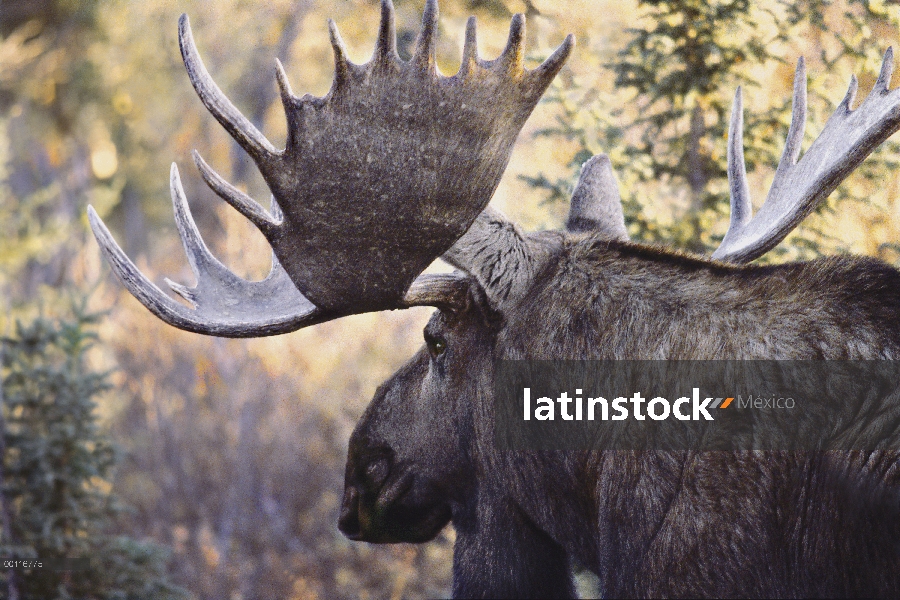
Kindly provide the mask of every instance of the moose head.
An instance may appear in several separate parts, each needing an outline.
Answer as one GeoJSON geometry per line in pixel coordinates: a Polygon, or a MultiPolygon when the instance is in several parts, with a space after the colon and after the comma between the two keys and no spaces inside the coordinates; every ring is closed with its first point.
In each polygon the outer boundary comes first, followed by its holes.
{"type": "MultiPolygon", "coordinates": [[[[224,180],[195,153],[195,162],[208,186],[262,231],[274,250],[272,273],[257,283],[237,277],[211,255],[194,225],[174,164],[170,181],[176,221],[197,283],[193,288],[167,282],[191,307],[174,300],[138,271],[91,208],[90,223],[102,250],[123,284],[153,313],[175,327],[208,335],[239,337],[278,335],[353,313],[427,305],[439,308],[425,328],[425,346],[378,390],[351,437],[339,527],[351,539],[375,542],[425,542],[452,520],[458,532],[454,562],[455,595],[571,596],[571,558],[601,574],[604,595],[760,593],[879,593],[897,588],[896,547],[879,560],[854,562],[875,542],[895,545],[898,524],[857,528],[844,546],[831,543],[845,523],[826,510],[811,526],[820,528],[821,542],[797,546],[774,541],[782,524],[740,515],[756,541],[728,555],[735,564],[745,555],[788,548],[794,556],[767,578],[716,579],[704,559],[671,574],[665,568],[697,555],[714,556],[716,547],[735,548],[725,533],[715,544],[690,534],[690,518],[671,512],[679,505],[672,493],[690,472],[702,473],[706,483],[741,493],[742,485],[775,469],[816,469],[820,463],[805,458],[596,453],[503,453],[494,448],[493,366],[500,359],[894,358],[900,355],[900,274],[875,260],[831,259],[773,267],[743,266],[773,248],[881,143],[900,127],[900,93],[888,90],[894,60],[889,49],[872,93],[853,111],[856,79],[818,138],[799,161],[806,112],[806,74],[802,58],[796,72],[791,125],[770,193],[754,217],[743,160],[741,90],[736,93],[728,143],[731,220],[725,239],[710,259],[629,242],[610,159],[601,155],[586,162],[573,194],[566,230],[524,233],[489,204],[523,123],[574,47],[571,35],[539,68],[523,67],[524,16],[513,17],[506,49],[495,61],[478,57],[474,18],[468,21],[461,67],[453,77],[440,75],[435,64],[437,1],[428,0],[414,54],[406,63],[397,56],[392,3],[384,0],[374,57],[363,66],[349,62],[335,25],[329,22],[335,65],[334,85],[324,98],[294,96],[280,63],[275,71],[288,122],[287,147],[279,152],[226,98],[202,65],[185,15],[178,24],[181,52],[191,81],[205,106],[257,164],[274,196],[269,211],[224,180]],[[822,574],[794,581],[791,570],[808,555],[821,558],[822,574]],[[421,275],[439,256],[458,270],[448,275],[421,275]],[[670,520],[673,542],[654,551],[653,540],[670,520]],[[835,584],[834,563],[861,576],[835,584]]],[[[733,527],[733,514],[705,520],[711,529],[733,527]]],[[[703,501],[704,488],[699,483],[683,496],[703,501]]]]}

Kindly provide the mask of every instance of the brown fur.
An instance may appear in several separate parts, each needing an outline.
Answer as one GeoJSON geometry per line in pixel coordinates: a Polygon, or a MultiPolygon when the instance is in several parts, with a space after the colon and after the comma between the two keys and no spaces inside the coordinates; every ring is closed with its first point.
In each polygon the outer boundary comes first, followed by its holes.
{"type": "Polygon", "coordinates": [[[348,503],[348,494],[367,493],[378,517],[350,534],[362,539],[399,542],[412,537],[388,533],[411,528],[417,541],[436,533],[435,522],[402,520],[411,507],[446,505],[458,532],[454,569],[454,594],[462,597],[572,595],[567,563],[574,559],[599,574],[603,596],[896,596],[900,591],[900,467],[896,453],[656,452],[500,452],[493,444],[493,363],[495,359],[893,359],[900,353],[900,272],[878,261],[864,258],[832,258],[779,266],[733,266],[663,250],[591,236],[543,236],[547,259],[519,301],[490,307],[474,283],[473,305],[458,314],[437,312],[425,331],[429,345],[382,387],[351,438],[342,530],[353,530],[353,515],[366,511],[348,503]],[[376,449],[391,456],[390,478],[375,485],[365,480],[366,456],[376,449]],[[383,491],[404,478],[410,490],[397,503],[405,513],[383,501],[383,491]],[[436,353],[435,339],[446,348],[436,353]]]}

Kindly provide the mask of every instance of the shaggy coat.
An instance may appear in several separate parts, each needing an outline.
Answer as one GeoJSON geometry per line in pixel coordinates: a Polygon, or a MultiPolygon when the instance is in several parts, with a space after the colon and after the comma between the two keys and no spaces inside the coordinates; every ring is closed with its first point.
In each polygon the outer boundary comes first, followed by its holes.
{"type": "Polygon", "coordinates": [[[455,597],[573,597],[570,565],[578,563],[599,575],[603,597],[705,596],[709,597],[896,596],[900,590],[900,466],[896,452],[849,453],[723,452],[503,452],[494,447],[493,363],[498,359],[891,359],[900,352],[900,272],[875,259],[838,257],[778,266],[734,266],[594,235],[541,234],[542,256],[529,290],[514,303],[491,307],[474,281],[471,304],[465,311],[437,311],[425,329],[426,346],[379,390],[351,438],[341,527],[351,538],[375,541],[423,541],[434,536],[451,518],[457,532],[454,562],[455,597]]]}

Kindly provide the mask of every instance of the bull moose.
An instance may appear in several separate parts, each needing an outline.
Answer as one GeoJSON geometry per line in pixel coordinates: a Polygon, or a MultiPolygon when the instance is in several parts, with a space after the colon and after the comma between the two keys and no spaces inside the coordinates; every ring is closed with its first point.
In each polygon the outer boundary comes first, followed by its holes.
{"type": "Polygon", "coordinates": [[[451,521],[456,529],[452,589],[455,597],[573,597],[572,562],[597,572],[603,596],[896,596],[900,591],[900,458],[896,452],[500,451],[493,442],[495,364],[502,359],[900,359],[900,272],[875,259],[843,256],[775,266],[745,265],[773,248],[882,142],[900,127],[900,92],[888,90],[894,59],[888,49],[875,88],[855,111],[856,79],[820,135],[799,161],[806,111],[806,74],[802,59],[796,70],[791,127],[770,193],[754,217],[743,162],[741,93],[736,94],[727,147],[732,216],[726,237],[711,259],[630,242],[609,160],[601,154],[585,164],[573,195],[566,230],[524,233],[489,204],[521,127],[575,45],[571,36],[542,64],[531,71],[523,67],[524,16],[513,16],[507,45],[498,59],[487,61],[478,56],[474,18],[468,21],[460,71],[449,78],[435,68],[436,0],[428,0],[413,57],[407,62],[397,56],[393,4],[384,0],[374,56],[364,66],[349,62],[334,22],[329,23],[336,68],[332,88],[325,97],[294,96],[280,62],[275,71],[289,126],[285,150],[278,150],[235,108],[213,81],[198,56],[186,15],[179,22],[180,48],[189,77],[203,104],[256,163],[274,196],[269,211],[223,179],[195,153],[195,162],[208,186],[262,231],[274,250],[272,271],[262,282],[240,279],[210,254],[193,222],[175,166],[170,174],[175,217],[197,285],[169,284],[188,304],[172,299],[138,271],[91,208],[88,216],[99,245],[123,284],[152,312],[174,327],[214,336],[247,337],[281,334],[349,314],[424,305],[438,308],[424,330],[425,346],[379,389],[351,436],[339,528],[351,539],[379,543],[430,541],[451,521]],[[439,256],[458,270],[450,274],[421,274],[439,256]]]}

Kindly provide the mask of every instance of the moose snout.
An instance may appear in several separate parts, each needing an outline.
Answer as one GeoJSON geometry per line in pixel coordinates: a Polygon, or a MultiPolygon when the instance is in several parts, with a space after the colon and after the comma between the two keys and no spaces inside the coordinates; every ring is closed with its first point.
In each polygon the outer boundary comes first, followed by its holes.
{"type": "Polygon", "coordinates": [[[351,453],[346,476],[345,487],[338,524],[339,530],[350,539],[359,540],[363,537],[363,521],[367,520],[364,513],[369,513],[374,500],[378,498],[391,472],[392,461],[389,455],[379,453],[365,458],[357,456],[355,461],[351,453]]]}

